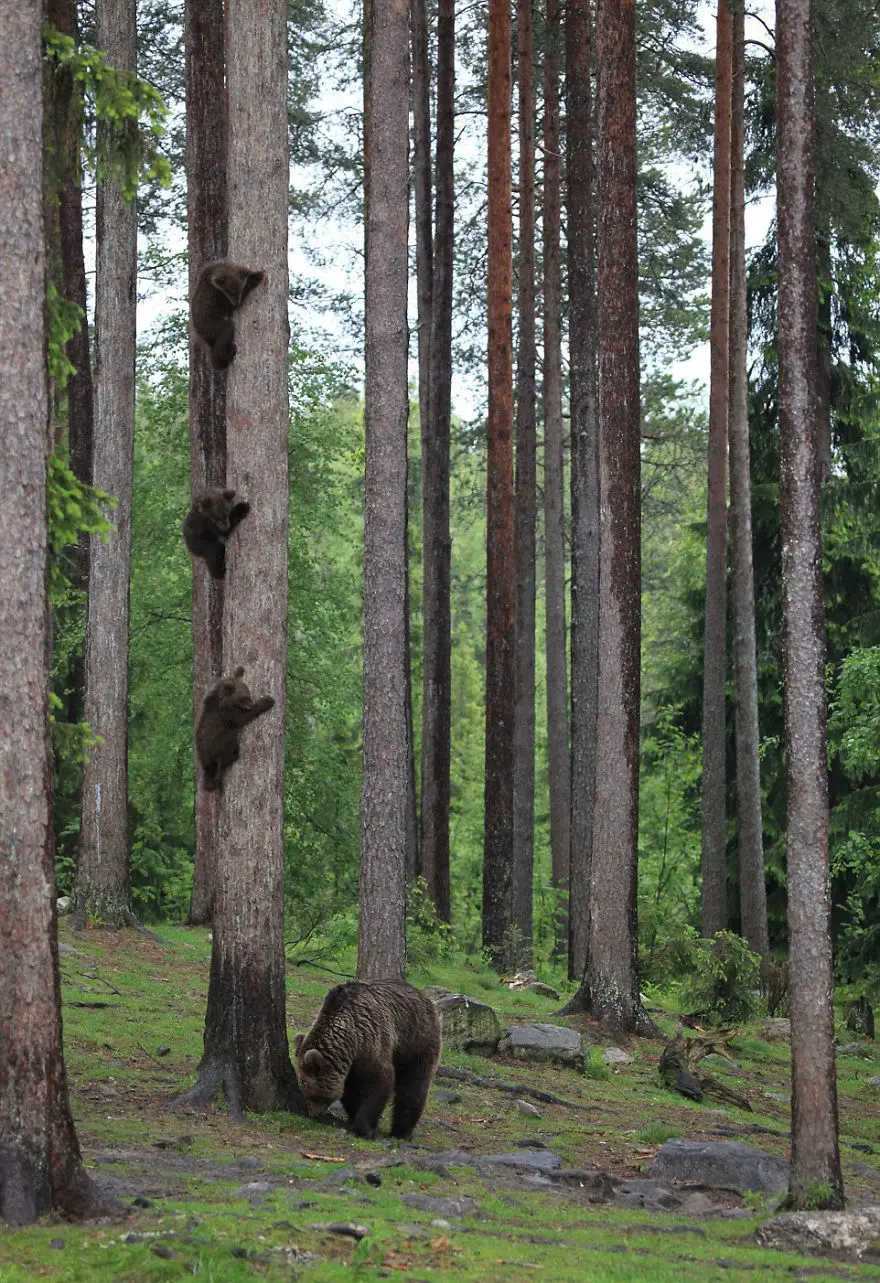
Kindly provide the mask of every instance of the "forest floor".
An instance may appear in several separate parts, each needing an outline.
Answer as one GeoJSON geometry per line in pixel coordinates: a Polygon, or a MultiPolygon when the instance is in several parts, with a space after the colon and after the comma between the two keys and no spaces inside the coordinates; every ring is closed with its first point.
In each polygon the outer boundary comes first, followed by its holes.
{"type": "MultiPolygon", "coordinates": [[[[667,1137],[734,1139],[787,1158],[789,1147],[789,1049],[786,1040],[765,1040],[760,1024],[746,1028],[728,1047],[734,1063],[713,1062],[712,1074],[749,1099],[754,1113],[711,1101],[696,1105],[662,1087],[657,1071],[663,1043],[638,1039],[625,1047],[633,1062],[608,1069],[597,1052],[584,1072],[444,1051],[442,1068],[552,1094],[566,1103],[536,1103],[540,1116],[525,1116],[513,1095],[470,1081],[438,1080],[411,1145],[354,1139],[332,1122],[276,1113],[233,1124],[220,1101],[209,1110],[171,1111],[169,1102],[193,1081],[201,1050],[210,953],[208,932],[162,926],[160,943],[131,931],[73,933],[65,922],[61,931],[65,1050],[76,1122],[88,1171],[125,1209],[119,1216],[77,1227],[49,1219],[27,1230],[0,1229],[0,1283],[45,1279],[68,1283],[156,1283],[193,1277],[216,1283],[250,1280],[436,1279],[506,1283],[527,1279],[699,1283],[715,1280],[878,1279],[880,1257],[803,1256],[757,1246],[754,1230],[773,1210],[766,1196],[713,1192],[712,1206],[656,1212],[589,1202],[590,1182],[555,1182],[517,1167],[461,1166],[462,1157],[553,1149],[565,1167],[635,1179],[667,1137]]],[[[847,1196],[854,1203],[880,1200],[880,1090],[868,1081],[880,1072],[880,1054],[866,1041],[863,1054],[839,1057],[841,1141],[847,1196]]],[[[504,1024],[536,1020],[573,1026],[604,1047],[584,1017],[556,1018],[559,1001],[501,987],[489,970],[439,965],[410,975],[415,984],[442,984],[492,1004],[504,1024]]],[[[307,1028],[338,972],[304,964],[288,970],[289,1033],[307,1028]]],[[[660,1018],[667,1034],[676,1020],[660,1018]]]]}

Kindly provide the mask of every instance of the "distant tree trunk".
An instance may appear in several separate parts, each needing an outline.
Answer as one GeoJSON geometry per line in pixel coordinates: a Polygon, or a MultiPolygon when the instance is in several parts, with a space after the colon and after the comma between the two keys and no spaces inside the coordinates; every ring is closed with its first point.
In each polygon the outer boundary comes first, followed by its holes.
{"type": "Polygon", "coordinates": [[[512,921],[512,890],[515,679],[515,585],[514,564],[512,338],[512,232],[510,136],[511,122],[511,36],[509,7],[501,0],[490,0],[488,38],[488,351],[487,602],[485,805],[482,935],[483,945],[497,965],[503,965],[512,921]]]}
{"type": "Polygon", "coordinates": [[[638,268],[636,231],[635,10],[631,0],[600,0],[597,11],[597,99],[598,103],[597,238],[599,326],[600,486],[602,518],[600,541],[599,686],[594,837],[591,865],[589,945],[587,984],[592,1013],[607,1033],[647,1032],[650,1026],[640,1005],[636,962],[637,922],[638,751],[640,679],[640,456],[638,306],[638,268]]]}
{"type": "Polygon", "coordinates": [[[0,1219],[23,1226],[54,1210],[73,1216],[95,1210],[95,1192],[83,1168],[69,1104],[63,1056],[55,908],[49,720],[49,622],[46,583],[47,537],[46,473],[49,413],[46,364],[44,251],[42,218],[41,9],[38,3],[2,0],[0,11],[3,39],[0,49],[0,168],[7,197],[0,226],[0,260],[4,264],[0,335],[6,368],[0,386],[0,420],[3,424],[3,448],[0,452],[0,633],[4,640],[4,676],[0,707],[4,729],[0,741],[0,1023],[0,1219]]]}
{"type": "MultiPolygon", "coordinates": [[[[81,323],[67,344],[66,354],[74,368],[66,387],[68,436],[71,466],[78,480],[91,483],[94,427],[94,408],[87,312],[87,293],[83,243],[81,136],[82,95],[69,72],[63,74],[64,84],[59,86],[56,71],[56,88],[59,93],[55,158],[58,199],[58,225],[62,295],[81,307],[81,323]]],[[[77,41],[79,36],[75,0],[48,0],[45,20],[77,41]]],[[[84,544],[81,555],[80,586],[87,589],[88,569],[88,545],[84,544]]]]}
{"type": "MultiPolygon", "coordinates": [[[[185,7],[185,34],[187,89],[187,169],[189,290],[191,296],[202,263],[228,257],[226,168],[227,138],[223,0],[187,0],[185,7]]],[[[190,457],[192,497],[202,489],[226,486],[226,371],[212,371],[207,349],[191,331],[189,349],[190,457]]],[[[198,722],[204,692],[218,679],[222,670],[222,629],[224,581],[212,578],[203,560],[193,560],[192,618],[194,727],[198,722]]],[[[188,922],[194,926],[212,922],[216,859],[218,793],[205,791],[197,761],[195,765],[195,793],[196,847],[188,922]]]]}
{"type": "Polygon", "coordinates": [[[241,761],[228,773],[220,796],[212,955],[203,1054],[197,1083],[181,1102],[204,1102],[222,1085],[235,1117],[245,1110],[299,1109],[303,1105],[289,1055],[285,1009],[285,967],[283,922],[285,703],[287,662],[288,406],[287,361],[288,338],[287,207],[288,192],[286,4],[281,0],[227,0],[227,47],[238,52],[228,65],[229,136],[228,149],[229,242],[236,260],[266,272],[267,280],[236,315],[237,355],[229,371],[227,395],[227,480],[250,499],[253,508],[227,549],[223,648],[226,672],[242,664],[254,698],[272,694],[276,707],[244,732],[241,761]]]}
{"type": "Polygon", "coordinates": [[[565,22],[566,65],[567,227],[568,253],[571,440],[571,786],[569,937],[569,977],[583,980],[588,956],[590,874],[593,839],[598,703],[599,554],[599,475],[598,338],[594,225],[593,113],[590,86],[591,64],[591,0],[569,0],[565,22]]]}
{"type": "Polygon", "coordinates": [[[844,1205],[839,1151],[832,995],[833,991],[828,854],[828,800],[824,672],[825,658],[820,511],[821,464],[816,406],[816,294],[813,201],[814,176],[811,17],[809,0],[776,0],[777,85],[777,215],[779,298],[779,411],[781,463],[781,511],[787,779],[787,862],[792,1064],[792,1159],[789,1200],[795,1208],[844,1205]]]}
{"type": "MultiPolygon", "coordinates": [[[[85,719],[100,741],[91,747],[83,778],[83,813],[74,897],[77,924],[91,916],[110,928],[130,921],[127,724],[135,384],[137,229],[135,205],[124,202],[118,180],[107,176],[98,182],[96,226],[97,254],[95,325],[96,330],[94,484],[117,499],[108,540],[92,536],[85,656],[86,688],[85,719]]],[[[136,60],[136,8],[134,0],[99,0],[96,10],[98,45],[111,64],[133,72],[136,60]]]]}
{"type": "Polygon", "coordinates": [[[517,965],[531,962],[532,943],[534,831],[535,743],[536,447],[535,236],[535,132],[536,100],[533,65],[532,0],[518,0],[517,11],[519,114],[519,230],[518,333],[516,405],[516,504],[515,511],[516,631],[515,643],[516,667],[514,830],[512,881],[512,911],[519,956],[510,960],[517,965]]]}
{"type": "Polygon", "coordinates": [[[744,92],[745,74],[744,7],[738,6],[732,13],[732,70],[730,268],[730,406],[729,413],[730,537],[731,548],[738,830],[739,834],[739,874],[742,932],[751,949],[765,959],[769,958],[769,946],[762,830],[753,560],[752,547],[747,354],[748,327],[746,287],[744,169],[744,92]]]}
{"type": "Polygon", "coordinates": [[[707,938],[727,927],[726,883],[725,780],[726,727],[725,710],[726,652],[726,532],[727,444],[729,390],[731,89],[731,23],[730,0],[718,0],[715,75],[715,134],[713,179],[712,270],[710,344],[710,379],[706,580],[703,703],[702,853],[701,932],[707,938]]]}
{"type": "Polygon", "coordinates": [[[430,435],[422,434],[422,466],[424,570],[423,599],[423,653],[424,681],[422,719],[421,867],[439,916],[449,922],[451,915],[449,855],[449,826],[451,751],[451,624],[450,601],[451,548],[449,507],[454,219],[454,184],[453,161],[455,118],[454,40],[455,0],[438,0],[435,193],[436,219],[434,239],[430,360],[430,435]]]}
{"type": "MultiPolygon", "coordinates": [[[[568,895],[570,848],[571,769],[568,738],[566,640],[561,319],[562,303],[560,245],[561,204],[560,186],[559,53],[561,25],[559,0],[549,0],[546,16],[547,30],[544,72],[543,293],[544,508],[547,746],[552,886],[561,897],[568,895]]],[[[568,910],[561,903],[556,918],[557,953],[567,952],[568,910]]]]}
{"type": "Polygon", "coordinates": [[[369,103],[365,141],[370,178],[366,193],[366,340],[365,427],[366,441],[364,562],[364,753],[361,823],[360,913],[358,978],[403,977],[405,966],[405,901],[407,746],[405,703],[405,628],[407,423],[408,415],[407,359],[408,89],[409,84],[408,5],[404,0],[371,0],[369,11],[369,103]]]}

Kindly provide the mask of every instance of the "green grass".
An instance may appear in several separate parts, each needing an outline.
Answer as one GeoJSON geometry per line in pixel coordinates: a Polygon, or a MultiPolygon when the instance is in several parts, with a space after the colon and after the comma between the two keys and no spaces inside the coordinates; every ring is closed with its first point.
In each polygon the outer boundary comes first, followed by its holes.
{"type": "MultiPolygon", "coordinates": [[[[0,1282],[156,1283],[193,1277],[218,1283],[258,1280],[446,1279],[472,1283],[514,1283],[521,1279],[696,1283],[719,1279],[788,1283],[804,1268],[816,1279],[876,1279],[877,1262],[861,1265],[769,1252],[754,1245],[753,1230],[769,1209],[765,1201],[751,1200],[752,1216],[741,1220],[662,1215],[585,1204],[577,1194],[515,1188],[460,1166],[443,1175],[419,1170],[410,1154],[456,1148],[489,1154],[537,1136],[558,1151],[567,1165],[634,1176],[659,1145],[672,1136],[701,1136],[721,1125],[745,1129],[757,1123],[774,1132],[741,1139],[786,1154],[789,1107],[769,1094],[788,1091],[788,1045],[763,1041],[759,1024],[745,1030],[729,1047],[738,1072],[716,1060],[711,1071],[750,1099],[756,1113],[696,1105],[664,1089],[656,1073],[662,1044],[641,1041],[628,1046],[635,1062],[600,1077],[447,1051],[442,1064],[512,1084],[526,1084],[588,1108],[539,1103],[540,1119],[523,1117],[508,1095],[471,1083],[438,1082],[461,1098],[445,1104],[434,1096],[402,1165],[381,1167],[379,1188],[356,1178],[343,1188],[337,1184],[342,1167],[362,1173],[396,1153],[391,1141],[362,1142],[323,1122],[276,1112],[233,1125],[223,1107],[177,1114],[167,1106],[194,1078],[201,1053],[210,946],[206,931],[162,926],[160,944],[134,932],[71,934],[65,924],[61,940],[77,952],[62,952],[65,1048],[76,1122],[88,1170],[111,1181],[128,1215],[78,1227],[48,1220],[26,1230],[0,1229],[0,1282]],[[450,1217],[451,1228],[401,1200],[407,1192],[476,1199],[476,1214],[450,1217]],[[364,1223],[371,1231],[359,1244],[320,1228],[335,1221],[364,1223]],[[266,1181],[272,1188],[253,1193],[245,1186],[266,1181]],[[134,1194],[147,1198],[149,1207],[132,1208],[134,1194]],[[156,1140],[175,1141],[177,1148],[156,1148],[156,1140]],[[107,1007],[72,1006],[101,1001],[107,1007]]],[[[853,1057],[842,1066],[840,1093],[844,1171],[850,1196],[880,1189],[880,1154],[855,1151],[852,1143],[876,1143],[876,1091],[867,1085],[878,1063],[853,1057]]],[[[561,1002],[503,988],[486,967],[448,966],[412,975],[417,984],[441,983],[492,1003],[503,1022],[550,1019],[561,1002]]],[[[289,1030],[307,1028],[337,973],[305,964],[288,969],[289,1030]]],[[[581,1016],[564,1021],[602,1043],[581,1016]]],[[[352,957],[333,962],[335,971],[353,972],[352,957]]]]}

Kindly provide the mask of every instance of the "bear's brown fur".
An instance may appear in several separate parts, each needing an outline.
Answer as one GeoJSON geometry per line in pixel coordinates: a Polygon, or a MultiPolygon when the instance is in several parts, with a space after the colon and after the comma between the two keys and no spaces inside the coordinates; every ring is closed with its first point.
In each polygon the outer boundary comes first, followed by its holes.
{"type": "Polygon", "coordinates": [[[212,366],[216,370],[226,369],[236,355],[234,311],[241,306],[252,291],[265,280],[265,273],[225,260],[205,263],[200,270],[191,302],[192,327],[209,348],[212,366]]]}
{"type": "Polygon", "coordinates": [[[342,1099],[352,1133],[367,1138],[374,1138],[380,1117],[393,1092],[392,1137],[408,1139],[422,1114],[441,1051],[441,1027],[433,1002],[424,993],[406,983],[394,981],[353,982],[334,987],[327,995],[310,1032],[294,1039],[296,1069],[299,1085],[313,1117],[323,1113],[336,1099],[342,1099]]]}
{"type": "Polygon", "coordinates": [[[205,695],[196,734],[196,745],[198,756],[203,768],[205,789],[209,792],[222,789],[224,773],[240,758],[240,730],[275,706],[275,700],[268,695],[254,702],[249,687],[243,680],[245,669],[239,665],[231,676],[221,678],[205,695]]]}
{"type": "Polygon", "coordinates": [[[204,559],[213,578],[222,579],[225,575],[225,558],[226,542],[236,527],[250,512],[250,505],[245,501],[236,499],[236,490],[215,488],[200,491],[195,497],[192,506],[183,523],[182,533],[189,552],[194,556],[204,559]]]}

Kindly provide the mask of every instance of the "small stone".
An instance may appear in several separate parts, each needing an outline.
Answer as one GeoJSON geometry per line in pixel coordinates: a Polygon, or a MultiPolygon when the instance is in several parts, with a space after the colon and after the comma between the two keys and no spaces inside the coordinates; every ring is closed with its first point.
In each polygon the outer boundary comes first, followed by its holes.
{"type": "Polygon", "coordinates": [[[516,1146],[520,1148],[543,1149],[548,1148],[546,1141],[542,1138],[530,1137],[525,1137],[515,1141],[516,1146]]]}
{"type": "Polygon", "coordinates": [[[603,1058],[606,1064],[613,1065],[621,1065],[632,1064],[634,1058],[623,1050],[614,1046],[611,1046],[604,1049],[603,1054],[603,1058]]]}
{"type": "Polygon", "coordinates": [[[133,1207],[144,1209],[152,1207],[152,1201],[144,1196],[137,1196],[132,1200],[131,1205],[133,1207]]]}
{"type": "Polygon", "coordinates": [[[444,1198],[418,1194],[403,1194],[401,1200],[406,1206],[445,1217],[452,1216],[462,1216],[475,1214],[478,1210],[478,1204],[475,1199],[465,1196],[444,1198]]]}
{"type": "Polygon", "coordinates": [[[245,1184],[235,1191],[236,1196],[251,1196],[272,1192],[273,1186],[269,1181],[254,1181],[245,1184]]]}
{"type": "Polygon", "coordinates": [[[359,1241],[370,1234],[370,1230],[368,1226],[355,1223],[317,1222],[310,1227],[314,1230],[326,1232],[352,1238],[359,1241]]]}
{"type": "Polygon", "coordinates": [[[873,1146],[867,1143],[861,1142],[852,1142],[851,1147],[855,1150],[865,1153],[870,1154],[874,1152],[873,1146]]]}
{"type": "Polygon", "coordinates": [[[522,1116],[533,1118],[540,1119],[542,1115],[536,1106],[527,1101],[518,1098],[515,1103],[518,1111],[522,1116]]]}
{"type": "Polygon", "coordinates": [[[152,1251],[158,1258],[169,1260],[178,1259],[178,1254],[168,1247],[160,1244],[152,1247],[152,1251]]]}
{"type": "Polygon", "coordinates": [[[341,1101],[334,1101],[328,1108],[326,1112],[338,1120],[344,1122],[348,1122],[348,1115],[341,1101]]]}
{"type": "Polygon", "coordinates": [[[171,1046],[162,1046],[157,1049],[156,1054],[159,1057],[163,1057],[168,1055],[171,1051],[171,1046]]]}
{"type": "Polygon", "coordinates": [[[442,1089],[434,1091],[433,1098],[436,1103],[449,1105],[460,1103],[461,1099],[461,1094],[451,1091],[442,1089]]]}
{"type": "Polygon", "coordinates": [[[880,1075],[875,1075],[868,1080],[868,1085],[874,1087],[880,1087],[880,1075]]]}
{"type": "Polygon", "coordinates": [[[57,1250],[62,1250],[65,1246],[65,1240],[61,1238],[53,1238],[48,1245],[50,1249],[57,1250]]]}
{"type": "Polygon", "coordinates": [[[510,1153],[502,1153],[484,1156],[478,1160],[479,1166],[509,1166],[517,1168],[540,1171],[556,1170],[561,1168],[561,1158],[555,1151],[545,1148],[538,1150],[528,1150],[510,1153]]]}
{"type": "Polygon", "coordinates": [[[231,1255],[236,1258],[241,1259],[249,1259],[255,1256],[256,1252],[252,1249],[236,1246],[231,1249],[231,1255]]]}
{"type": "Polygon", "coordinates": [[[382,1184],[381,1176],[375,1171],[367,1171],[364,1176],[365,1181],[370,1185],[374,1187],[380,1187],[382,1184]]]}
{"type": "Polygon", "coordinates": [[[791,1098],[789,1094],[781,1092],[766,1092],[765,1094],[767,1098],[778,1102],[787,1104],[790,1103],[791,1098]]]}
{"type": "Polygon", "coordinates": [[[430,1222],[431,1227],[446,1230],[452,1229],[452,1226],[450,1222],[443,1219],[435,1219],[430,1222]]]}
{"type": "Polygon", "coordinates": [[[102,1165],[107,1165],[116,1163],[121,1161],[118,1156],[108,1155],[97,1155],[94,1159],[95,1164],[102,1165]]]}
{"type": "Polygon", "coordinates": [[[870,1059],[871,1055],[870,1050],[860,1043],[856,1042],[852,1042],[838,1045],[836,1049],[838,1055],[844,1055],[870,1059]]]}

